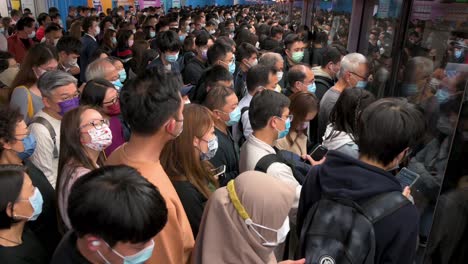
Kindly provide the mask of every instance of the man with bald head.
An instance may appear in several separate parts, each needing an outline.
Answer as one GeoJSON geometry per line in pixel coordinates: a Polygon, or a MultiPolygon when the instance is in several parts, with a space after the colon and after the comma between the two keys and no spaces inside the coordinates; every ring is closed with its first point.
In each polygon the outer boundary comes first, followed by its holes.
{"type": "Polygon", "coordinates": [[[291,67],[288,73],[288,79],[287,88],[285,94],[288,98],[292,94],[303,91],[308,91],[314,93],[316,89],[315,82],[315,77],[313,72],[309,66],[301,64],[291,67]]]}

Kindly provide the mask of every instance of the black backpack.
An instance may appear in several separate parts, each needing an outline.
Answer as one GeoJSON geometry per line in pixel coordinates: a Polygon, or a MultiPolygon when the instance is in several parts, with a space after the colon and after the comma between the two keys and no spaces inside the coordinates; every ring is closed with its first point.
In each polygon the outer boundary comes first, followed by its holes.
{"type": "Polygon", "coordinates": [[[247,107],[243,107],[241,110],[241,118],[238,123],[238,128],[240,132],[241,137],[240,138],[238,143],[239,147],[242,147],[243,143],[247,140],[246,139],[244,135],[244,129],[242,121],[242,117],[245,112],[249,110],[249,109],[248,105],[247,107]]]}
{"type": "Polygon", "coordinates": [[[351,200],[342,198],[332,197],[322,194],[322,198],[310,208],[304,220],[300,234],[300,242],[299,257],[305,258],[307,264],[370,264],[374,263],[376,245],[373,225],[377,222],[411,202],[400,192],[389,192],[378,195],[363,203],[359,204],[351,200]]]}
{"type": "Polygon", "coordinates": [[[266,173],[270,165],[276,162],[283,163],[291,168],[294,177],[299,183],[301,186],[305,180],[308,173],[312,167],[310,164],[306,163],[296,154],[292,152],[284,150],[280,150],[274,147],[276,154],[270,154],[262,157],[257,163],[254,170],[259,171],[266,173]]]}

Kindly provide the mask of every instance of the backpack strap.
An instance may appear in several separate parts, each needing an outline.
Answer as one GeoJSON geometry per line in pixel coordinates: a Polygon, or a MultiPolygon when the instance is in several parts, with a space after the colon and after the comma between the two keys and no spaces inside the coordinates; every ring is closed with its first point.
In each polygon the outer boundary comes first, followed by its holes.
{"type": "Polygon", "coordinates": [[[387,216],[391,215],[393,213],[404,206],[410,203],[410,202],[401,192],[395,191],[393,192],[389,192],[378,195],[365,202],[361,206],[363,212],[370,221],[374,224],[387,216]]]}
{"type": "Polygon", "coordinates": [[[238,124],[238,127],[241,133],[242,138],[244,136],[243,132],[244,134],[244,129],[242,121],[242,117],[245,112],[249,110],[249,106],[245,106],[247,107],[243,107],[241,110],[241,119],[238,124]]]}
{"type": "Polygon", "coordinates": [[[27,115],[29,119],[32,119],[34,115],[34,108],[32,100],[32,96],[30,90],[25,86],[18,86],[17,89],[25,89],[27,94],[27,115]]]}
{"type": "Polygon", "coordinates": [[[320,78],[316,78],[314,81],[315,83],[319,83],[324,85],[329,88],[331,87],[328,82],[327,82],[324,80],[320,78]]]}
{"type": "Polygon", "coordinates": [[[282,159],[279,158],[277,154],[269,154],[267,155],[262,157],[257,163],[254,170],[256,171],[260,171],[266,173],[270,165],[276,162],[282,162],[282,159]]]}
{"type": "Polygon", "coordinates": [[[48,130],[50,135],[52,139],[54,144],[53,155],[54,159],[56,159],[60,156],[59,155],[56,142],[56,134],[54,129],[48,120],[42,117],[38,116],[36,116],[30,123],[30,124],[37,123],[43,125],[48,130]]]}

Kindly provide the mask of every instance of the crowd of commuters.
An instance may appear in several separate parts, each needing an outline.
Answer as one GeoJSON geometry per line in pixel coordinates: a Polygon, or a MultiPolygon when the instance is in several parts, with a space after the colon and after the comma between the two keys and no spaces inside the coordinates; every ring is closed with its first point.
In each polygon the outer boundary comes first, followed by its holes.
{"type": "MultiPolygon", "coordinates": [[[[410,189],[400,184],[395,175],[401,163],[406,163],[434,186],[440,186],[440,174],[447,159],[440,156],[452,136],[451,132],[463,86],[437,74],[437,68],[414,42],[405,49],[408,57],[407,74],[398,85],[404,98],[379,99],[373,83],[386,59],[384,41],[392,32],[392,27],[378,21],[369,38],[369,54],[350,53],[346,51],[349,17],[324,12],[318,16],[312,28],[301,26],[271,6],[175,8],[166,13],[159,6],[137,10],[131,6],[98,11],[87,7],[70,7],[66,19],[54,7],[34,18],[30,11],[11,10],[11,18],[2,18],[0,26],[0,262],[20,264],[33,263],[279,263],[288,264],[319,263],[313,257],[321,248],[310,248],[302,237],[310,231],[310,209],[328,197],[343,199],[362,205],[383,194],[392,193],[405,201],[373,225],[374,246],[371,263],[413,263],[420,234],[418,210],[410,189]],[[315,161],[311,154],[319,143],[330,151],[315,161]],[[436,173],[418,165],[430,159],[436,173]],[[432,148],[422,152],[421,145],[431,140],[432,148]]],[[[468,58],[467,39],[456,41],[449,52],[450,61],[462,63],[468,58]]],[[[420,41],[417,29],[409,38],[420,41]]]]}

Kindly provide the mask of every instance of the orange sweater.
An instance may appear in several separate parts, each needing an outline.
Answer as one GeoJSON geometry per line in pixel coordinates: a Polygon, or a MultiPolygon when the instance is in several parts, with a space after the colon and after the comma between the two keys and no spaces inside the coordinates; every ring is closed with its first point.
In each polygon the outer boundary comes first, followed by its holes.
{"type": "Polygon", "coordinates": [[[152,256],[145,264],[183,264],[191,262],[191,256],[195,241],[193,235],[189,222],[181,202],[170,180],[159,162],[139,162],[128,157],[121,146],[111,154],[106,163],[108,165],[115,165],[124,164],[135,168],[149,181],[157,187],[164,198],[168,209],[168,219],[167,223],[160,233],[154,238],[155,246],[152,256]]]}

